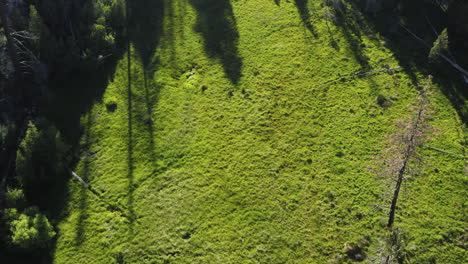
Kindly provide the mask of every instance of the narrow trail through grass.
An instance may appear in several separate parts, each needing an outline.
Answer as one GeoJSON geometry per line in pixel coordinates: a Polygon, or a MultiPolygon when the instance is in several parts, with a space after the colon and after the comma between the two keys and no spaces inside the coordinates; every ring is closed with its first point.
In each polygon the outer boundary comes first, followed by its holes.
{"type": "MultiPolygon", "coordinates": [[[[81,161],[74,170],[96,188],[103,191],[102,200],[124,205],[126,217],[104,202],[91,195],[77,182],[70,181],[68,205],[58,226],[58,240],[53,255],[55,263],[305,263],[350,262],[343,251],[344,243],[368,240],[368,260],[376,253],[378,235],[385,227],[384,182],[368,171],[369,164],[382,147],[382,139],[394,129],[395,120],[409,115],[407,106],[416,100],[417,86],[405,71],[394,71],[344,78],[346,74],[375,71],[400,66],[386,44],[356,12],[336,25],[323,20],[321,1],[215,1],[193,0],[187,1],[143,0],[133,2],[133,12],[139,12],[129,23],[130,46],[117,67],[113,80],[106,89],[102,102],[96,102],[91,110],[82,117],[81,161]],[[393,99],[389,108],[383,108],[375,102],[378,95],[393,99]],[[109,111],[106,105],[117,104],[115,111],[109,111]]],[[[406,230],[415,243],[414,263],[455,263],[467,254],[455,241],[465,232],[466,177],[462,175],[466,161],[423,148],[422,153],[427,162],[419,174],[410,180],[402,194],[396,223],[406,230]]],[[[439,130],[429,144],[456,153],[464,153],[457,114],[444,96],[438,92],[433,96],[436,113],[433,123],[439,130]]],[[[413,72],[420,81],[425,77],[413,72]]]]}

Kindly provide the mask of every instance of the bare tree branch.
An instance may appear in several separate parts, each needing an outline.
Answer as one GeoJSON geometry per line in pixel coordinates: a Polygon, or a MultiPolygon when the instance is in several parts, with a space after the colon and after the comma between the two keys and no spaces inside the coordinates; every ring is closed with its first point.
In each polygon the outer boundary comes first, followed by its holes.
{"type": "Polygon", "coordinates": [[[32,41],[37,41],[39,38],[28,31],[22,30],[24,31],[18,31],[12,32],[11,36],[20,37],[25,39],[34,40],[32,41]]]}

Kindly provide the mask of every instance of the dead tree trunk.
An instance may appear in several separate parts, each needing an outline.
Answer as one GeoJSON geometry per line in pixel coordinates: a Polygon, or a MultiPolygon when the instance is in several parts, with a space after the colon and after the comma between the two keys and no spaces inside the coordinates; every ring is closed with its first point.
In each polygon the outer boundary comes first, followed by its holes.
{"type": "Polygon", "coordinates": [[[391,228],[393,226],[395,217],[396,208],[399,196],[400,191],[408,164],[415,151],[417,144],[416,137],[418,133],[418,129],[423,118],[423,112],[425,108],[425,104],[421,104],[421,105],[418,111],[418,114],[413,127],[411,129],[409,138],[406,146],[404,152],[404,156],[402,164],[398,171],[397,180],[395,187],[390,209],[388,222],[387,227],[391,228]]]}
{"type": "Polygon", "coordinates": [[[401,188],[410,162],[416,155],[416,148],[423,143],[429,126],[426,121],[429,111],[428,89],[430,89],[431,84],[431,76],[420,92],[419,103],[416,116],[400,124],[403,126],[401,131],[398,132],[390,138],[390,144],[396,146],[401,146],[401,150],[393,148],[389,148],[390,156],[388,162],[389,166],[385,176],[392,178],[396,178],[396,182],[392,197],[387,226],[389,229],[394,225],[396,210],[401,188]]]}
{"type": "Polygon", "coordinates": [[[68,171],[72,177],[73,177],[77,180],[87,188],[90,189],[90,185],[80,177],[74,172],[70,169],[68,167],[68,171]]]}
{"type": "MultiPolygon", "coordinates": [[[[7,45],[8,53],[12,61],[15,71],[15,80],[18,80],[22,78],[21,73],[20,66],[20,62],[18,52],[12,34],[11,21],[10,23],[9,13],[8,0],[0,0],[0,17],[3,27],[5,35],[7,41],[7,45]]],[[[22,97],[21,90],[17,90],[15,94],[19,97],[22,97]]]]}

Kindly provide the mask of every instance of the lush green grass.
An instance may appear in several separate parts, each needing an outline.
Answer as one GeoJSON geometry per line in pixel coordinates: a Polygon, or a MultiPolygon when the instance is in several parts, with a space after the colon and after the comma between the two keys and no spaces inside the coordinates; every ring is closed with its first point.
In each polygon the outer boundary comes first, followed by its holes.
{"type": "MultiPolygon", "coordinates": [[[[148,4],[138,23],[150,25],[130,27],[133,47],[119,62],[113,80],[105,90],[102,102],[97,102],[82,118],[81,159],[75,170],[102,194],[100,198],[73,180],[69,184],[69,197],[63,218],[58,225],[58,238],[53,257],[55,263],[113,263],[123,259],[127,263],[302,263],[352,262],[343,256],[345,243],[369,240],[368,261],[377,255],[378,240],[385,226],[387,183],[368,171],[371,162],[383,147],[383,137],[394,130],[394,120],[408,116],[408,105],[416,101],[417,88],[405,71],[340,79],[341,75],[398,66],[398,62],[382,40],[361,21],[351,15],[338,26],[325,23],[319,1],[295,1],[276,3],[270,0],[244,1],[213,1],[211,10],[200,0],[148,4]],[[378,94],[396,98],[390,107],[384,109],[375,102],[378,94]],[[164,8],[164,19],[154,19],[151,7],[164,8]],[[105,105],[117,104],[115,111],[109,111],[105,105]],[[142,46],[145,35],[152,42],[142,46]],[[150,63],[144,55],[153,54],[150,63]]],[[[466,225],[466,190],[465,161],[433,150],[420,150],[426,160],[418,174],[408,181],[401,196],[396,225],[403,228],[412,240],[413,263],[461,263],[468,253],[456,244],[466,225]]],[[[439,91],[433,97],[436,114],[432,123],[438,130],[428,144],[462,154],[462,125],[450,103],[439,91]]],[[[413,72],[421,80],[425,77],[413,72]]]]}

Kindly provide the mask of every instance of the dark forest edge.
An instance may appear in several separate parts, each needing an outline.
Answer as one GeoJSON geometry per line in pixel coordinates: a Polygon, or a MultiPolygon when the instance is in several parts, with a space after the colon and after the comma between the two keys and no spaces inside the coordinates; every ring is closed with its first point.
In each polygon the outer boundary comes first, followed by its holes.
{"type": "Polygon", "coordinates": [[[103,90],[112,74],[114,66],[124,50],[125,4],[124,0],[72,1],[15,1],[5,0],[0,2],[0,12],[2,24],[1,44],[4,48],[1,53],[0,118],[0,173],[1,241],[1,254],[8,259],[27,262],[33,258],[48,259],[48,253],[53,246],[55,233],[53,225],[58,221],[66,194],[65,185],[69,177],[66,167],[75,162],[76,145],[80,134],[80,118],[102,94],[103,90]]]}

